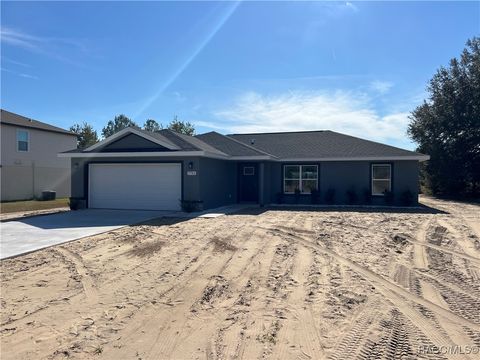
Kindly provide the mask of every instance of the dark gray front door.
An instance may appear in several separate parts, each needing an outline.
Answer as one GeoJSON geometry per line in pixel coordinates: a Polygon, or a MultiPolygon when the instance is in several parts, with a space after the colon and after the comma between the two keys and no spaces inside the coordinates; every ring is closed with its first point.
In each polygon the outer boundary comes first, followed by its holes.
{"type": "Polygon", "coordinates": [[[258,202],[258,168],[257,164],[253,163],[240,163],[238,168],[239,182],[239,202],[258,202]]]}

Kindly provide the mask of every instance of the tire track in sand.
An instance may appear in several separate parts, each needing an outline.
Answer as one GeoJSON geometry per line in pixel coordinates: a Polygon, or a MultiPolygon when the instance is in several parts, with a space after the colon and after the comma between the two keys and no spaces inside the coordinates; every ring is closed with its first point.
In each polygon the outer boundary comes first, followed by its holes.
{"type": "MultiPolygon", "coordinates": [[[[220,253],[214,253],[215,244],[210,243],[210,250],[205,254],[206,258],[202,262],[189,276],[186,280],[176,286],[169,294],[169,299],[165,303],[170,305],[168,309],[163,309],[155,316],[139,327],[150,329],[150,334],[139,339],[135,337],[137,342],[144,343],[143,347],[147,349],[142,355],[145,359],[153,359],[172,358],[174,353],[186,340],[195,329],[191,326],[200,315],[196,304],[208,286],[212,284],[212,279],[220,277],[235,257],[235,252],[231,251],[220,253]]],[[[228,228],[224,234],[211,234],[223,238],[239,238],[250,237],[256,229],[252,227],[243,227],[240,231],[236,228],[228,228]]],[[[199,323],[205,325],[204,319],[199,323]]]]}
{"type": "Polygon", "coordinates": [[[362,275],[366,279],[375,286],[375,288],[399,309],[414,324],[425,334],[429,336],[431,341],[438,346],[450,346],[454,345],[451,340],[447,338],[432,324],[427,319],[411,306],[408,300],[424,306],[433,312],[438,314],[461,326],[466,326],[474,329],[480,331],[480,326],[441,307],[429,301],[414,295],[401,287],[387,280],[368,269],[363,267],[352,261],[332,251],[312,242],[311,240],[295,235],[282,233],[283,235],[299,242],[306,246],[320,251],[331,256],[336,260],[362,275]]]}
{"type": "Polygon", "coordinates": [[[427,220],[420,226],[417,232],[416,237],[418,243],[413,244],[413,262],[415,267],[419,269],[428,269],[429,262],[428,261],[428,256],[425,247],[421,245],[426,243],[426,238],[427,230],[430,224],[431,220],[427,220]]]}
{"type": "Polygon", "coordinates": [[[80,277],[80,282],[81,282],[86,299],[89,303],[94,304],[98,302],[98,291],[93,280],[89,273],[89,271],[84,262],[81,256],[71,251],[67,248],[63,246],[59,246],[52,248],[57,252],[66,260],[72,263],[76,271],[80,277]]]}

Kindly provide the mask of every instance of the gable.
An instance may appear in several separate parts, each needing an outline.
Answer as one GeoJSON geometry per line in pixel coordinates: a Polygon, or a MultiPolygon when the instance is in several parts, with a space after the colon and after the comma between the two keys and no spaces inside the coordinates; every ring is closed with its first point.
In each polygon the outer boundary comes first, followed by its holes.
{"type": "Polygon", "coordinates": [[[121,138],[109,143],[101,148],[100,152],[111,152],[136,151],[140,152],[145,151],[172,151],[165,147],[148,140],[140,136],[130,133],[121,138]]]}

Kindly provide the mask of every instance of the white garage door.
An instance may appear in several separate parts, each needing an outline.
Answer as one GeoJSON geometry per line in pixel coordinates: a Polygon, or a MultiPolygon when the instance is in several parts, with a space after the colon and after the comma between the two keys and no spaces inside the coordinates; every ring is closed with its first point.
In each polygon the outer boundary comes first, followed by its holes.
{"type": "Polygon", "coordinates": [[[169,163],[155,164],[140,163],[136,164],[89,164],[89,208],[122,209],[161,210],[179,210],[181,195],[181,165],[177,163],[169,163]]]}

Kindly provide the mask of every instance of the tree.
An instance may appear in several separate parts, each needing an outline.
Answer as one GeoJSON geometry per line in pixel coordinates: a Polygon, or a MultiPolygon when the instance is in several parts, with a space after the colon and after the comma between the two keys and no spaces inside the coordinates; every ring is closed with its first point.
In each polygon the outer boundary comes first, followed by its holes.
{"type": "Polygon", "coordinates": [[[411,121],[408,128],[408,134],[418,145],[418,151],[428,154],[432,158],[424,165],[423,174],[426,184],[433,194],[451,196],[478,196],[480,188],[480,38],[476,37],[467,41],[466,46],[459,59],[453,58],[447,68],[441,67],[430,81],[427,87],[429,94],[428,100],[414,110],[411,115],[411,121]]]}
{"type": "Polygon", "coordinates": [[[98,142],[99,141],[97,133],[90,124],[89,124],[84,121],[82,125],[78,124],[74,124],[74,125],[70,127],[70,131],[77,134],[77,148],[82,149],[86,148],[98,142]]]}
{"type": "Polygon", "coordinates": [[[121,115],[115,116],[114,120],[110,120],[107,124],[102,130],[102,134],[104,138],[108,137],[125,128],[130,127],[138,127],[138,125],[133,121],[124,115],[122,113],[121,115]]]}
{"type": "Polygon", "coordinates": [[[192,136],[195,134],[195,130],[194,125],[189,122],[185,122],[177,119],[179,118],[175,114],[174,118],[167,127],[167,128],[176,132],[192,136]]]}
{"type": "Polygon", "coordinates": [[[143,129],[144,127],[144,130],[153,132],[158,131],[162,128],[161,127],[156,121],[152,119],[148,119],[144,124],[143,129]]]}

